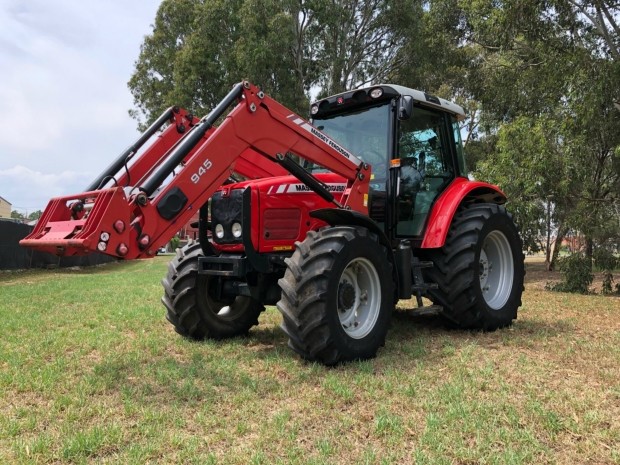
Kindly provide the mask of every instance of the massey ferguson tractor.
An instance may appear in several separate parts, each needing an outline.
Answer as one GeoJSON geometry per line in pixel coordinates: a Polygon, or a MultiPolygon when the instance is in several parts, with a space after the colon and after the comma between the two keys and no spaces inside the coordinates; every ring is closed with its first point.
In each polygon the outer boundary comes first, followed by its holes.
{"type": "Polygon", "coordinates": [[[415,298],[417,313],[438,313],[449,325],[469,329],[494,330],[511,324],[521,303],[524,274],[522,243],[512,218],[503,206],[507,198],[496,186],[467,179],[458,122],[465,117],[462,107],[431,95],[396,85],[379,85],[347,92],[312,103],[308,122],[246,82],[238,83],[216,108],[200,120],[177,106],[167,110],[81,194],[52,199],[32,233],[20,244],[64,256],[100,252],[122,259],[149,258],[198,212],[199,240],[179,249],[162,282],[167,318],[179,334],[193,339],[228,338],[247,333],[267,305],[276,305],[283,317],[282,328],[289,338],[289,346],[303,358],[331,365],[344,361],[373,357],[383,344],[397,300],[415,298]],[[423,298],[433,303],[424,307],[423,298]]]}

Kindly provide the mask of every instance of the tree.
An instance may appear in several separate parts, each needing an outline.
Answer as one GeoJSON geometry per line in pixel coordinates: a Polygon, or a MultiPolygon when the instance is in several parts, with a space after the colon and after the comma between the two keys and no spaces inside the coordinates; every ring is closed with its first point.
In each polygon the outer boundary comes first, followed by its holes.
{"type": "Polygon", "coordinates": [[[36,211],[32,212],[28,215],[28,220],[32,221],[37,220],[41,217],[42,213],[41,209],[36,211]]]}
{"type": "Polygon", "coordinates": [[[131,116],[138,120],[142,129],[155,119],[169,106],[176,104],[182,104],[188,102],[174,102],[175,76],[175,70],[179,56],[185,45],[188,36],[192,31],[196,12],[202,3],[200,0],[163,0],[158,10],[156,16],[152,34],[146,36],[140,50],[140,55],[135,64],[135,70],[127,84],[134,98],[135,108],[129,112],[131,116]],[[142,117],[147,117],[145,122],[142,117]]]}
{"type": "MultiPolygon", "coordinates": [[[[470,63],[462,79],[452,81],[450,89],[456,96],[460,92],[476,104],[477,113],[470,121],[475,136],[466,147],[466,152],[472,154],[483,177],[500,184],[508,193],[530,247],[535,247],[537,234],[549,252],[552,231],[560,237],[571,228],[586,236],[590,257],[594,243],[618,240],[618,172],[614,154],[620,142],[618,138],[619,114],[611,103],[619,101],[620,83],[617,55],[620,36],[617,24],[617,5],[602,1],[560,0],[553,2],[536,2],[480,0],[440,1],[430,3],[430,12],[437,5],[441,10],[435,21],[440,39],[436,43],[457,45],[450,53],[470,63]]],[[[443,76],[449,76],[449,67],[443,64],[443,76]]],[[[547,255],[550,267],[556,261],[547,255]]]]}
{"type": "Polygon", "coordinates": [[[159,8],[152,34],[146,37],[129,84],[137,108],[130,113],[140,121],[144,116],[146,123],[150,123],[168,106],[179,105],[189,108],[199,114],[205,114],[220,101],[234,83],[244,78],[250,78],[263,86],[266,91],[294,107],[299,107],[302,100],[305,106],[304,93],[306,80],[312,81],[310,66],[300,54],[305,53],[303,36],[307,33],[308,16],[296,1],[277,2],[270,0],[217,0],[206,2],[198,0],[164,0],[159,8]],[[280,13],[272,13],[280,8],[280,13]]]}
{"type": "Polygon", "coordinates": [[[571,206],[571,200],[567,195],[573,188],[573,180],[564,156],[564,138],[558,134],[562,121],[549,117],[534,119],[526,116],[522,116],[500,127],[497,138],[496,151],[490,154],[478,166],[478,175],[482,178],[499,184],[507,195],[527,249],[533,251],[544,250],[546,254],[546,262],[549,269],[553,268],[559,247],[567,231],[566,218],[571,206]]]}
{"type": "Polygon", "coordinates": [[[318,26],[314,29],[319,44],[317,57],[322,66],[322,71],[319,81],[324,96],[363,86],[373,82],[378,83],[386,79],[402,66],[402,56],[400,52],[407,40],[407,30],[417,24],[416,12],[421,13],[421,4],[414,1],[366,0],[313,1],[318,26]]]}
{"type": "Polygon", "coordinates": [[[572,160],[574,172],[570,174],[579,187],[570,193],[575,205],[570,218],[571,225],[583,233],[586,239],[586,257],[592,258],[595,243],[601,245],[618,243],[620,239],[616,206],[620,203],[620,172],[617,155],[620,144],[620,114],[611,103],[620,82],[620,78],[617,74],[619,62],[598,59],[589,61],[589,67],[581,69],[572,79],[573,87],[567,97],[567,105],[571,110],[567,115],[565,137],[570,143],[568,157],[572,160]]]}
{"type": "Polygon", "coordinates": [[[16,219],[24,220],[25,218],[24,214],[21,213],[16,210],[13,210],[11,213],[11,218],[16,219]]]}
{"type": "Polygon", "coordinates": [[[570,28],[573,37],[587,48],[594,48],[608,55],[615,61],[620,61],[620,23],[619,10],[620,6],[616,0],[557,0],[552,4],[556,7],[559,23],[564,26],[570,28]]]}
{"type": "Polygon", "coordinates": [[[542,3],[519,0],[280,0],[163,0],[152,33],[145,38],[130,85],[137,106],[132,113],[144,126],[170,105],[181,104],[202,115],[212,108],[235,83],[245,77],[261,85],[269,94],[303,115],[310,94],[326,95],[385,80],[424,90],[460,103],[470,113],[462,126],[468,165],[484,179],[498,183],[507,193],[530,250],[546,249],[549,267],[553,266],[561,239],[568,230],[586,236],[589,255],[595,247],[620,242],[620,127],[620,83],[620,32],[617,0],[548,0],[542,3]]]}
{"type": "Polygon", "coordinates": [[[164,0],[158,10],[153,32],[145,38],[135,71],[128,83],[137,107],[130,112],[143,126],[153,120],[168,106],[176,104],[188,107],[200,114],[206,113],[220,100],[235,82],[247,78],[260,85],[270,95],[298,112],[305,112],[311,90],[320,89],[323,95],[338,92],[387,78],[397,66],[398,52],[405,43],[405,26],[416,21],[414,0],[373,0],[369,2],[358,0],[214,0],[207,2],[196,0],[164,0]]]}

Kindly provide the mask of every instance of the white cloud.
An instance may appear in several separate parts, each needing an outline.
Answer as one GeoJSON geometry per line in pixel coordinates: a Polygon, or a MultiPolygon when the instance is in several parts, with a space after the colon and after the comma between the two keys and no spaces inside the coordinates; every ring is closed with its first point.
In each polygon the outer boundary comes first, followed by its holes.
{"type": "Polygon", "coordinates": [[[146,0],[128,3],[121,0],[57,0],[53,2],[46,0],[4,0],[0,6],[0,84],[0,195],[16,205],[43,207],[52,195],[77,193],[137,137],[136,124],[126,113],[132,106],[132,98],[126,85],[138,55],[141,42],[153,23],[159,0],[146,0]],[[90,173],[86,182],[75,180],[84,173],[90,173]],[[27,189],[22,188],[24,179],[34,184],[27,189]]]}
{"type": "Polygon", "coordinates": [[[0,170],[0,190],[12,192],[2,196],[13,205],[13,209],[33,211],[44,208],[48,200],[55,197],[80,193],[90,182],[94,176],[91,172],[65,171],[55,174],[36,171],[20,165],[4,170],[0,170]],[[42,197],[47,200],[41,202],[42,197]]]}

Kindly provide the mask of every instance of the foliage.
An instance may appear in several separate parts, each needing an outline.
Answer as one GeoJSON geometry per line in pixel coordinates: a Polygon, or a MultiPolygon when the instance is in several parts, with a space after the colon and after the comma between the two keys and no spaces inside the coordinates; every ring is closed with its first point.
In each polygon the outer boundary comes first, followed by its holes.
{"type": "Polygon", "coordinates": [[[179,95],[174,95],[175,79],[180,53],[192,31],[197,9],[202,2],[198,0],[163,0],[158,9],[154,24],[153,33],[145,37],[136,66],[135,70],[128,83],[129,88],[133,95],[136,109],[129,111],[132,116],[141,121],[141,115],[146,113],[149,117],[147,123],[157,118],[174,101],[174,105],[184,105],[191,102],[182,100],[176,101],[179,95]]]}
{"type": "Polygon", "coordinates": [[[595,265],[597,269],[602,270],[607,270],[612,271],[620,267],[620,259],[614,255],[611,251],[604,247],[598,247],[594,252],[593,256],[595,265]]]}
{"type": "Polygon", "coordinates": [[[413,0],[337,0],[217,0],[206,2],[199,0],[164,0],[158,10],[152,34],[146,37],[129,84],[137,108],[130,112],[144,126],[153,120],[167,107],[174,104],[192,108],[197,114],[205,114],[220,100],[235,82],[247,77],[260,86],[270,95],[298,112],[305,112],[312,88],[319,88],[324,95],[386,78],[397,64],[396,58],[406,39],[405,31],[416,19],[413,0]]]}
{"type": "Polygon", "coordinates": [[[562,224],[568,209],[567,194],[571,187],[571,179],[562,152],[562,142],[557,133],[558,121],[551,117],[541,118],[536,120],[523,116],[501,126],[496,136],[495,151],[486,155],[485,159],[477,163],[476,177],[498,184],[506,193],[510,202],[510,208],[520,226],[525,246],[529,251],[547,250],[552,245],[540,240],[553,234],[557,236],[557,229],[552,229],[552,224],[562,224]]]}
{"type": "Polygon", "coordinates": [[[620,144],[620,114],[613,104],[620,99],[620,64],[611,45],[620,43],[620,36],[613,17],[601,23],[596,17],[604,18],[610,3],[601,1],[590,4],[574,1],[521,3],[509,1],[472,0],[457,3],[442,2],[452,13],[444,12],[443,17],[455,16],[449,31],[457,31],[461,46],[471,54],[470,67],[464,86],[482,109],[475,142],[466,152],[472,153],[478,177],[497,183],[507,192],[530,249],[535,251],[537,243],[542,244],[552,267],[551,246],[555,239],[559,243],[570,228],[586,236],[586,254],[591,255],[594,243],[603,244],[619,237],[620,171],[614,154],[620,144]]]}
{"type": "Polygon", "coordinates": [[[37,210],[37,211],[32,212],[28,215],[28,219],[32,221],[34,220],[38,220],[41,216],[42,215],[42,211],[41,210],[37,210]]]}
{"type": "Polygon", "coordinates": [[[603,275],[603,279],[601,293],[604,295],[620,294],[620,283],[616,284],[615,291],[613,286],[614,282],[613,273],[610,271],[605,271],[603,275]]]}
{"type": "Polygon", "coordinates": [[[42,214],[41,210],[34,211],[26,215],[16,210],[12,210],[14,211],[11,211],[11,218],[15,219],[32,221],[34,220],[38,220],[42,214]]]}
{"type": "Polygon", "coordinates": [[[589,286],[592,284],[594,277],[591,266],[591,260],[582,254],[578,253],[574,253],[559,260],[559,268],[564,280],[558,284],[547,285],[547,289],[559,292],[565,292],[587,294],[589,291],[589,286]]]}
{"type": "Polygon", "coordinates": [[[616,283],[614,288],[614,282],[613,271],[618,268],[620,268],[620,259],[613,254],[608,248],[603,247],[599,247],[594,250],[593,256],[595,265],[597,269],[603,271],[603,279],[601,293],[605,295],[620,294],[620,283],[616,283]]]}
{"type": "Polygon", "coordinates": [[[179,248],[180,244],[181,241],[179,237],[175,235],[176,236],[172,237],[169,243],[169,247],[171,251],[176,251],[177,248],[179,248]]]}
{"type": "Polygon", "coordinates": [[[416,12],[421,13],[420,3],[410,1],[370,0],[352,0],[324,1],[306,2],[314,11],[317,23],[314,29],[316,42],[317,58],[321,66],[317,82],[321,89],[321,95],[326,96],[379,81],[388,76],[401,66],[399,57],[408,37],[407,33],[417,21],[416,12]]]}

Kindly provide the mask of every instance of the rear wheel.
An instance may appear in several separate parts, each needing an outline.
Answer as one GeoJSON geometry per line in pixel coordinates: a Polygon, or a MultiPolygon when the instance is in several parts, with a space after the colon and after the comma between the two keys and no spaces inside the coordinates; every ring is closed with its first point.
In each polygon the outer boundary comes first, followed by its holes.
{"type": "Polygon", "coordinates": [[[443,316],[453,324],[461,328],[492,330],[510,325],[517,316],[517,311],[521,303],[524,275],[524,256],[522,250],[522,242],[511,216],[503,206],[492,204],[474,204],[464,207],[455,215],[444,247],[425,251],[426,257],[434,262],[434,268],[423,269],[425,280],[438,284],[438,289],[428,290],[429,296],[433,302],[443,307],[443,316]]]}
{"type": "Polygon", "coordinates": [[[264,309],[262,304],[248,297],[243,296],[227,299],[217,297],[219,281],[211,276],[198,274],[198,260],[202,253],[201,243],[192,243],[177,251],[177,257],[170,263],[167,275],[162,281],[164,289],[164,295],[161,300],[167,310],[167,318],[179,334],[196,339],[212,338],[221,339],[246,334],[251,327],[258,324],[258,316],[264,309]]]}
{"type": "Polygon", "coordinates": [[[342,361],[371,358],[384,343],[393,307],[392,267],[386,248],[379,244],[376,236],[363,227],[336,226],[309,232],[305,240],[298,244],[293,256],[286,260],[288,268],[283,278],[278,281],[283,294],[277,306],[283,317],[282,328],[289,337],[289,346],[304,358],[332,365],[342,361]]]}

